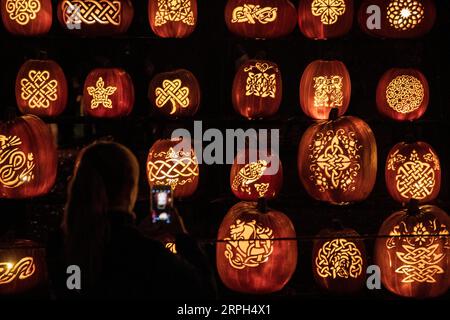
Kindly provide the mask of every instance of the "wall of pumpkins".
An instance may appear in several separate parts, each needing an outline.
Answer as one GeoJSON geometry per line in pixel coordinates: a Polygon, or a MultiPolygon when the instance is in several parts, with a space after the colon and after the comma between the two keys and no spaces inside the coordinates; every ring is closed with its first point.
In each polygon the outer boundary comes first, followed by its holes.
{"type": "MultiPolygon", "coordinates": [[[[2,49],[0,153],[0,206],[2,214],[0,256],[0,294],[31,290],[45,279],[42,247],[52,247],[52,234],[57,231],[63,210],[67,182],[79,148],[97,139],[112,139],[130,147],[140,159],[142,179],[136,212],[141,219],[148,213],[149,184],[171,184],[175,189],[178,207],[192,234],[202,242],[217,270],[221,297],[245,294],[322,297],[329,293],[385,298],[391,295],[424,298],[446,295],[450,283],[449,264],[449,170],[450,154],[446,145],[450,116],[446,100],[449,51],[442,36],[450,27],[449,5],[446,1],[413,0],[299,0],[207,1],[181,0],[119,1],[106,0],[1,0],[2,27],[0,34],[2,49]],[[251,128],[280,129],[280,159],[283,165],[276,176],[264,175],[268,165],[262,160],[244,165],[198,165],[193,154],[174,154],[167,139],[175,128],[193,129],[194,120],[202,120],[203,129],[251,128]],[[176,177],[178,184],[153,174],[162,153],[189,170],[189,177],[176,177]],[[379,264],[385,290],[364,290],[367,265],[379,264]],[[369,30],[366,22],[375,3],[381,10],[381,29],[369,30]],[[270,202],[238,202],[258,200],[262,196],[270,202]],[[13,242],[18,238],[35,240],[31,242],[13,242]],[[7,256],[17,262],[3,262],[7,256]],[[17,282],[21,271],[25,281],[17,282]]],[[[52,258],[50,250],[46,257],[51,269],[52,258]]]]}

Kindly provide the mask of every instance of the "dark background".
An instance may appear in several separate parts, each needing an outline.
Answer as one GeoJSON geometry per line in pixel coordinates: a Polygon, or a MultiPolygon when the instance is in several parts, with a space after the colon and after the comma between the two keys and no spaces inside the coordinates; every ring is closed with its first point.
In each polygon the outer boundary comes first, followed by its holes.
{"type": "MultiPolygon", "coordinates": [[[[65,72],[69,86],[69,101],[66,111],[58,118],[45,121],[58,124],[59,168],[57,182],[50,195],[30,200],[0,200],[0,236],[26,238],[46,244],[50,234],[59,228],[64,206],[67,181],[72,173],[74,158],[80,148],[99,138],[113,139],[131,148],[139,158],[141,166],[141,189],[136,211],[140,219],[148,213],[149,189],[145,174],[145,161],[148,150],[156,139],[169,137],[173,129],[193,127],[193,120],[203,120],[203,128],[279,128],[281,137],[280,148],[285,178],[281,195],[269,205],[286,213],[293,222],[300,237],[314,236],[323,228],[330,226],[332,218],[340,218],[345,226],[353,228],[365,236],[371,265],[374,237],[383,221],[400,206],[390,198],[385,187],[384,170],[386,156],[392,146],[408,137],[429,142],[438,153],[442,166],[442,188],[436,204],[448,212],[450,208],[449,189],[450,152],[448,147],[450,107],[447,97],[449,89],[450,53],[447,42],[450,29],[450,1],[436,1],[437,21],[431,32],[420,39],[408,40],[381,40],[362,33],[355,18],[352,30],[345,37],[326,41],[313,41],[304,37],[298,28],[286,38],[268,41],[240,39],[227,31],[223,16],[226,0],[199,0],[199,17],[196,31],[187,39],[161,39],[152,34],[147,18],[147,1],[134,1],[135,16],[131,27],[125,36],[94,38],[81,38],[65,33],[56,18],[56,1],[53,1],[54,17],[52,29],[48,35],[37,38],[24,38],[11,36],[0,26],[1,57],[0,114],[3,121],[17,112],[14,89],[16,75],[21,65],[28,59],[47,57],[58,62],[65,72]],[[301,112],[298,96],[300,78],[306,66],[315,59],[338,59],[346,64],[352,78],[352,98],[347,114],[357,116],[365,120],[374,131],[377,141],[379,161],[377,183],[370,197],[362,203],[344,207],[336,207],[316,202],[307,195],[300,182],[297,172],[297,148],[302,134],[313,122],[301,112]],[[250,58],[264,58],[279,64],[283,78],[283,102],[276,117],[262,121],[248,121],[236,114],[231,104],[231,87],[238,60],[244,56],[250,58]],[[428,110],[422,119],[413,123],[404,124],[381,118],[376,109],[375,96],[377,82],[385,71],[393,67],[411,67],[420,69],[429,81],[431,95],[428,110]],[[136,92],[136,102],[131,116],[118,120],[97,120],[80,116],[80,101],[84,79],[92,69],[103,66],[124,68],[133,78],[136,92]],[[201,109],[192,120],[165,120],[153,114],[147,96],[148,85],[154,74],[178,68],[185,68],[193,72],[200,82],[202,93],[201,109]]],[[[193,197],[178,203],[178,207],[192,235],[203,241],[214,265],[214,240],[221,221],[229,208],[238,201],[232,194],[229,184],[230,165],[204,166],[200,167],[200,186],[193,197]]],[[[297,271],[284,290],[272,297],[325,297],[314,282],[311,270],[311,240],[300,240],[297,271]]],[[[395,297],[384,290],[362,291],[358,297],[391,299],[395,297]]],[[[220,285],[220,292],[223,297],[244,297],[227,290],[220,285]]],[[[356,0],[355,12],[362,1],[356,0]]],[[[292,2],[297,6],[298,0],[292,2]]]]}

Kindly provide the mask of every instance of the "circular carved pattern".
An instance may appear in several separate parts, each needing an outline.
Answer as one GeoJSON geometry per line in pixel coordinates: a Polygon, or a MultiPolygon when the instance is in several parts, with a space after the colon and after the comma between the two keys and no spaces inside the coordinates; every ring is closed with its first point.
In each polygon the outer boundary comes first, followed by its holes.
{"type": "Polygon", "coordinates": [[[412,0],[397,0],[392,2],[388,5],[387,12],[387,17],[390,25],[396,29],[400,29],[404,31],[414,29],[417,25],[421,23],[424,18],[424,7],[420,1],[412,0]]]}
{"type": "Polygon", "coordinates": [[[423,101],[425,93],[424,88],[420,80],[413,76],[407,75],[401,75],[393,79],[389,84],[386,90],[386,98],[389,106],[394,110],[400,113],[404,114],[412,112],[419,108],[423,101]]]}

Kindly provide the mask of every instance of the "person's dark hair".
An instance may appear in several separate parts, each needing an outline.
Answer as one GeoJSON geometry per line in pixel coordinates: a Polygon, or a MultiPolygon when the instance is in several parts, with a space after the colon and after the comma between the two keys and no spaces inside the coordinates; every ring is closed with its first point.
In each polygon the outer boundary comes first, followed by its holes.
{"type": "Polygon", "coordinates": [[[135,201],[139,174],[139,166],[136,158],[129,149],[119,144],[110,142],[97,142],[81,150],[76,163],[74,173],[68,188],[68,196],[62,228],[65,235],[65,245],[68,264],[75,264],[81,267],[83,275],[83,286],[87,289],[94,286],[102,267],[101,263],[109,231],[108,211],[120,208],[131,211],[135,201]]]}

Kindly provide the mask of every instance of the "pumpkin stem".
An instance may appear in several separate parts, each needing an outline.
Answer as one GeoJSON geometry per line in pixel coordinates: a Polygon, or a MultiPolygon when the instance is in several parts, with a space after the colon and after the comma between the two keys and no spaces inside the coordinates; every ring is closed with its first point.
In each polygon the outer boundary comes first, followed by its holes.
{"type": "Polygon", "coordinates": [[[344,230],[344,227],[342,221],[339,219],[333,219],[332,222],[333,227],[336,231],[340,231],[344,230]]]}
{"type": "Polygon", "coordinates": [[[338,119],[339,115],[339,109],[337,108],[332,108],[329,114],[328,120],[334,121],[334,120],[338,119]]]}
{"type": "Polygon", "coordinates": [[[40,50],[37,52],[37,56],[38,60],[48,60],[48,52],[45,50],[40,50]]]}
{"type": "Polygon", "coordinates": [[[267,203],[267,199],[263,197],[262,197],[258,199],[257,204],[257,209],[262,213],[267,213],[268,211],[267,203]]]}
{"type": "Polygon", "coordinates": [[[420,215],[419,201],[416,199],[410,199],[410,200],[407,205],[407,214],[410,216],[417,216],[419,213],[420,215]]]}

